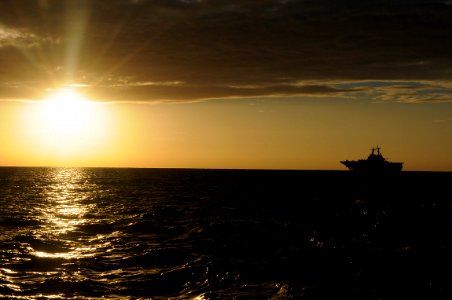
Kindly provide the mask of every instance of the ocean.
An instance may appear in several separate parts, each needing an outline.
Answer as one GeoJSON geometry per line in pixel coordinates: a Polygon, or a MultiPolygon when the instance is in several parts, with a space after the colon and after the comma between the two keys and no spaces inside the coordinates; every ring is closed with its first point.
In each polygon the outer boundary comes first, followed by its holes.
{"type": "Polygon", "coordinates": [[[451,299],[452,293],[452,173],[406,172],[389,176],[365,176],[346,171],[293,171],[245,170],[73,168],[18,168],[2,167],[0,174],[0,298],[7,299],[291,299],[451,299]]]}

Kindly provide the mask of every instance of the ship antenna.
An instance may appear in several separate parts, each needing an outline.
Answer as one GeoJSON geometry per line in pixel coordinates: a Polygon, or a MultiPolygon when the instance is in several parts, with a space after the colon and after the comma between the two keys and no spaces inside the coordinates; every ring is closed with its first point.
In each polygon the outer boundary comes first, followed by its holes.
{"type": "Polygon", "coordinates": [[[380,155],[381,155],[380,150],[380,146],[379,148],[378,144],[376,150],[377,148],[377,154],[380,155]]]}

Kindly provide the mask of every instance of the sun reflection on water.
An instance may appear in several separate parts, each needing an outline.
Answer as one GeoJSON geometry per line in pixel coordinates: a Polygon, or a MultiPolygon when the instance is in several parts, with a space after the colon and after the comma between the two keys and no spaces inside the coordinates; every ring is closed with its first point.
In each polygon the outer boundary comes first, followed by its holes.
{"type": "Polygon", "coordinates": [[[48,225],[44,229],[42,233],[45,234],[53,234],[55,235],[66,234],[76,229],[76,227],[86,222],[84,216],[90,208],[80,202],[88,195],[80,192],[80,184],[78,184],[83,178],[83,173],[81,169],[68,169],[57,169],[53,177],[54,181],[53,184],[49,185],[48,190],[45,195],[49,205],[42,210],[42,217],[48,221],[48,225]]]}
{"type": "Polygon", "coordinates": [[[30,250],[36,257],[45,258],[65,259],[80,258],[94,255],[95,247],[82,245],[75,236],[79,227],[87,223],[88,219],[85,216],[94,208],[94,204],[88,204],[83,202],[91,196],[93,186],[90,187],[84,173],[83,169],[73,168],[58,168],[49,170],[49,183],[43,192],[45,200],[37,209],[38,217],[42,222],[43,226],[35,231],[35,237],[40,239],[44,238],[50,242],[46,243],[37,249],[30,250]]]}

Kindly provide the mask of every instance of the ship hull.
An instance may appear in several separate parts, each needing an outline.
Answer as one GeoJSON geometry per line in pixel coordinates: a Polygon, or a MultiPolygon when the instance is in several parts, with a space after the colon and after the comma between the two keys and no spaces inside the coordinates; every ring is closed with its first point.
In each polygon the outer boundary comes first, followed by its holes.
{"type": "Polygon", "coordinates": [[[394,173],[401,172],[403,167],[403,163],[393,162],[376,163],[366,160],[350,161],[341,161],[341,163],[345,165],[349,170],[360,172],[385,172],[394,173]]]}

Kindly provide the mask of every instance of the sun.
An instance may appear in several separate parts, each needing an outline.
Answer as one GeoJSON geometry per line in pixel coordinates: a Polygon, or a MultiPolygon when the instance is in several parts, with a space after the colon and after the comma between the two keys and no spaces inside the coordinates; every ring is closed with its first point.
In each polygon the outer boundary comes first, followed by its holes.
{"type": "Polygon", "coordinates": [[[40,101],[35,105],[27,118],[29,137],[34,147],[56,158],[70,158],[87,156],[96,151],[102,146],[102,142],[108,133],[108,126],[105,114],[100,103],[89,100],[75,89],[65,87],[54,91],[46,98],[40,101]]]}
{"type": "Polygon", "coordinates": [[[48,133],[57,137],[65,139],[68,138],[82,138],[94,124],[93,108],[91,103],[85,98],[71,89],[64,88],[57,91],[43,102],[43,110],[42,112],[48,127],[48,133]]]}

